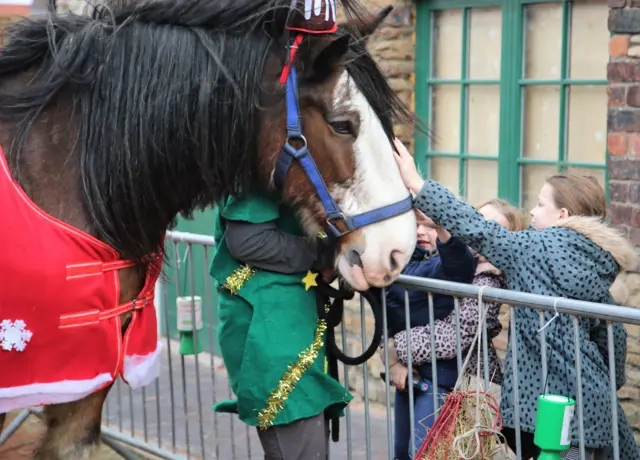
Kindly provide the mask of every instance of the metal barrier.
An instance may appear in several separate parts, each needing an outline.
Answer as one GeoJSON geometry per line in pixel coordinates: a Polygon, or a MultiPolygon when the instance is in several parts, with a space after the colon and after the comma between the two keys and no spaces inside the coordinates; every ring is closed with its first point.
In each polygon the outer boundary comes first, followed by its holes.
{"type": "MultiPolygon", "coordinates": [[[[156,304],[161,329],[165,344],[160,378],[150,386],[134,391],[120,381],[114,385],[104,406],[102,431],[105,442],[124,458],[138,458],[132,451],[145,454],[152,458],[173,459],[193,458],[235,460],[263,459],[262,451],[255,429],[245,425],[232,415],[214,413],[211,408],[217,400],[233,398],[221,359],[215,356],[215,305],[209,268],[214,242],[213,237],[179,232],[167,232],[167,245],[173,257],[157,287],[156,304]],[[176,309],[169,301],[169,290],[180,296],[185,292],[180,283],[181,276],[186,282],[188,295],[202,295],[203,330],[193,329],[193,342],[207,342],[208,350],[195,355],[180,354],[180,345],[171,326],[176,320],[170,315],[176,309]],[[202,292],[196,292],[197,277],[202,280],[202,292]],[[196,249],[200,251],[201,264],[194,262],[196,249]]],[[[464,358],[460,343],[460,298],[482,296],[484,300],[510,305],[510,329],[515,330],[514,306],[531,308],[540,311],[540,325],[545,324],[544,312],[573,315],[574,343],[579,341],[579,316],[607,320],[608,346],[614,445],[618,439],[616,411],[615,369],[612,322],[640,325],[640,310],[543,296],[436,280],[402,276],[397,284],[405,289],[405,314],[408,319],[409,307],[407,289],[428,291],[430,320],[434,319],[433,294],[454,295],[457,336],[457,364],[459,370],[464,358]]],[[[362,403],[355,402],[344,412],[340,443],[331,443],[331,460],[393,459],[393,434],[392,397],[388,382],[385,388],[386,406],[369,403],[369,370],[366,362],[360,369],[341,368],[342,380],[348,388],[354,372],[362,372],[362,403]]],[[[371,332],[367,333],[367,310],[360,299],[359,345],[350,341],[343,321],[339,335],[344,349],[358,352],[367,345],[371,332]]],[[[30,412],[25,410],[0,436],[0,445],[17,429],[30,412]]],[[[584,419],[580,379],[578,379],[577,417],[582,440],[584,419]]],[[[481,344],[485,370],[484,381],[488,381],[488,343],[485,339],[481,344]]],[[[435,338],[431,335],[433,382],[437,386],[437,369],[435,363],[435,338]]],[[[415,430],[413,408],[413,385],[409,384],[411,433],[415,430]]],[[[542,351],[543,373],[546,377],[546,344],[543,332],[540,336],[542,351]]],[[[387,354],[387,329],[386,306],[383,297],[384,317],[384,349],[387,354]]],[[[517,362],[515,350],[515,334],[510,334],[512,359],[517,362]]],[[[581,363],[579,352],[574,360],[579,376],[581,363]]],[[[513,401],[518,421],[518,394],[517,390],[513,401]]],[[[389,370],[386,361],[383,367],[388,380],[389,370]]],[[[504,458],[521,458],[519,441],[517,456],[504,458]]],[[[585,451],[582,445],[581,459],[586,460],[585,451]]],[[[614,453],[615,460],[620,460],[617,447],[614,453]]],[[[513,381],[519,381],[516,367],[513,381]]],[[[413,371],[409,362],[409,377],[413,371]]],[[[412,446],[414,452],[420,446],[412,446]]]]}

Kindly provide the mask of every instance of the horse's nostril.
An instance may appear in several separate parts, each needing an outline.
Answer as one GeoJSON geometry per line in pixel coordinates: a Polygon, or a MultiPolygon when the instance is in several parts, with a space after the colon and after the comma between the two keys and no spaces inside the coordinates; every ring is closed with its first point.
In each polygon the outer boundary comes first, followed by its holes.
{"type": "Polygon", "coordinates": [[[389,263],[390,269],[393,272],[397,271],[400,267],[400,264],[398,263],[398,259],[400,259],[402,254],[402,252],[397,250],[391,251],[389,263]]]}
{"type": "Polygon", "coordinates": [[[352,250],[348,251],[347,258],[347,260],[350,266],[358,266],[362,268],[363,268],[363,263],[360,255],[356,250],[352,249],[352,250]]]}

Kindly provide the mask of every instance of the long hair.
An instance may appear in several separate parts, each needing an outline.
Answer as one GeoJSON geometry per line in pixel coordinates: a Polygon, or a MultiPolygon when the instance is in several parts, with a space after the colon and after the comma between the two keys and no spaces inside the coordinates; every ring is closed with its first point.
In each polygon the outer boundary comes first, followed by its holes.
{"type": "Polygon", "coordinates": [[[579,216],[598,217],[603,224],[607,216],[607,207],[605,191],[594,176],[567,174],[569,175],[553,175],[545,181],[552,187],[553,197],[557,209],[567,208],[569,216],[579,216]]]}
{"type": "MultiPolygon", "coordinates": [[[[261,85],[268,54],[290,14],[291,0],[228,0],[206,1],[180,0],[132,1],[108,0],[93,11],[92,17],[52,14],[45,18],[24,19],[7,27],[7,43],[0,56],[0,120],[17,122],[11,151],[17,166],[30,130],[41,114],[61,103],[70,108],[71,118],[57,121],[76,138],[74,153],[78,155],[81,171],[78,186],[82,192],[83,205],[96,235],[118,250],[123,257],[139,260],[159,248],[164,228],[180,211],[188,217],[195,210],[218,201],[224,196],[241,194],[254,183],[261,85]],[[2,83],[27,71],[32,81],[16,92],[4,89],[2,83]]],[[[369,56],[358,51],[349,68],[388,129],[393,115],[401,113],[396,97],[369,56]],[[370,69],[377,73],[372,77],[363,75],[370,69]]],[[[348,15],[360,15],[364,10],[358,0],[341,1],[348,15]]]]}

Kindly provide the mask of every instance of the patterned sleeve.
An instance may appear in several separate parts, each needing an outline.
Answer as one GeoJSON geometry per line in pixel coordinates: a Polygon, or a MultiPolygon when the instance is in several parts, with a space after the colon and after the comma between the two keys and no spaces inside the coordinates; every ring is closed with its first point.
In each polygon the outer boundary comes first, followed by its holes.
{"type": "MultiPolygon", "coordinates": [[[[444,319],[435,321],[433,329],[435,331],[436,359],[441,360],[452,359],[456,357],[456,325],[455,310],[444,319]]],[[[477,331],[478,321],[478,303],[476,298],[465,298],[460,300],[460,331],[461,347],[463,351],[469,348],[477,331]]],[[[412,364],[421,365],[432,361],[431,335],[432,327],[428,325],[413,327],[410,331],[412,364]]],[[[394,336],[394,344],[399,359],[404,363],[408,364],[408,348],[406,331],[401,331],[394,336]]],[[[500,288],[504,287],[499,278],[495,276],[480,275],[475,277],[472,284],[476,285],[500,288]]],[[[489,312],[487,318],[487,326],[489,331],[496,327],[495,323],[500,326],[498,318],[499,312],[499,305],[492,302],[489,306],[489,312]]]]}
{"type": "Polygon", "coordinates": [[[450,233],[481,254],[491,263],[506,274],[507,278],[520,275],[523,265],[523,261],[529,261],[540,247],[539,242],[540,232],[523,231],[517,232],[511,232],[495,221],[488,221],[476,210],[468,204],[458,199],[448,190],[433,180],[426,180],[422,188],[415,198],[415,207],[431,218],[438,224],[447,229],[450,233]]]}

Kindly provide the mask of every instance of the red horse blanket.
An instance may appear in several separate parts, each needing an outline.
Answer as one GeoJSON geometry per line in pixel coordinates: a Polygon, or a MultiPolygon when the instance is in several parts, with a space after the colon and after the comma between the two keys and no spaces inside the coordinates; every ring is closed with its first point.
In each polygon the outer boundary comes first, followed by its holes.
{"type": "Polygon", "coordinates": [[[0,254],[0,414],[11,410],[38,405],[67,402],[77,400],[110,384],[120,375],[133,387],[143,386],[154,380],[158,375],[160,346],[154,302],[154,287],[161,270],[161,258],[149,264],[144,287],[135,301],[120,305],[119,269],[132,266],[132,262],[120,260],[117,251],[95,238],[48,215],[33,203],[12,177],[4,155],[0,148],[0,211],[5,218],[0,228],[0,241],[4,241],[0,254]],[[132,310],[132,320],[123,338],[120,314],[132,310]]]}

